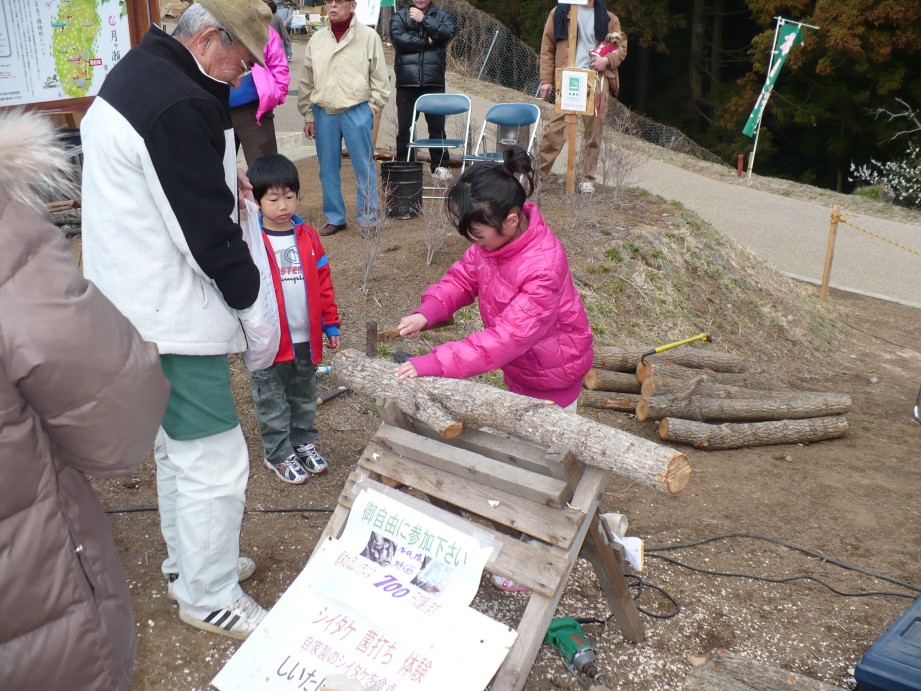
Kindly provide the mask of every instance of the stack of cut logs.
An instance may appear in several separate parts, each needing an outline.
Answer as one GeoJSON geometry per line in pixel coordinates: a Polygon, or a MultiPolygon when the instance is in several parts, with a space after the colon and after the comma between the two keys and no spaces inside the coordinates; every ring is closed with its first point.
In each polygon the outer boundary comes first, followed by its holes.
{"type": "Polygon", "coordinates": [[[701,449],[727,449],[763,445],[814,442],[843,436],[849,428],[844,414],[851,408],[851,397],[843,394],[774,390],[761,385],[746,373],[744,363],[734,354],[706,349],[684,347],[643,358],[643,349],[624,347],[596,347],[593,368],[585,378],[585,388],[579,400],[579,405],[634,413],[639,421],[659,421],[659,435],[664,440],[689,444],[701,449]]]}

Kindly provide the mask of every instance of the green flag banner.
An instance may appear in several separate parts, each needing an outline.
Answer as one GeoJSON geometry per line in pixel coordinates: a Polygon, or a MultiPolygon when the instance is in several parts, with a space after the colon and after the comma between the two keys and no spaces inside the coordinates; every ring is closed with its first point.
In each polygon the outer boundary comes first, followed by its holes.
{"type": "Polygon", "coordinates": [[[764,109],[770,96],[779,72],[785,61],[790,50],[802,42],[801,29],[800,25],[783,23],[779,28],[773,50],[773,59],[770,71],[766,79],[764,86],[743,130],[743,134],[749,137],[753,137],[760,123],[764,109]]]}

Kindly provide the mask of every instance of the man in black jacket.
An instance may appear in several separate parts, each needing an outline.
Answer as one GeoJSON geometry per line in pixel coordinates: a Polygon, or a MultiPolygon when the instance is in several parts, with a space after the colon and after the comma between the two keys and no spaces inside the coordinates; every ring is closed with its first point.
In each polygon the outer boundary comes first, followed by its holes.
{"type": "MultiPolygon", "coordinates": [[[[411,0],[411,6],[395,12],[390,23],[390,39],[396,52],[394,63],[396,78],[396,101],[398,116],[398,132],[396,140],[396,161],[406,160],[415,101],[423,94],[445,93],[446,47],[456,30],[454,19],[447,11],[432,4],[431,0],[411,0]]],[[[451,173],[447,170],[448,154],[447,149],[430,149],[432,176],[441,180],[451,179],[451,173]]],[[[446,138],[444,116],[425,114],[430,138],[446,138]]]]}

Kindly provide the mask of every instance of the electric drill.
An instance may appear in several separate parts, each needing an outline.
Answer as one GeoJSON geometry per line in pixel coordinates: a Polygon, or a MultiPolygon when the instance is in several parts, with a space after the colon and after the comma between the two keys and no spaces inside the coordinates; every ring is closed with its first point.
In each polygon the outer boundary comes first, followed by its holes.
{"type": "Polygon", "coordinates": [[[545,637],[545,642],[557,648],[563,656],[568,669],[579,677],[590,680],[594,685],[603,685],[605,676],[600,672],[596,663],[597,659],[597,653],[584,639],[581,624],[573,617],[553,618],[545,637]]]}

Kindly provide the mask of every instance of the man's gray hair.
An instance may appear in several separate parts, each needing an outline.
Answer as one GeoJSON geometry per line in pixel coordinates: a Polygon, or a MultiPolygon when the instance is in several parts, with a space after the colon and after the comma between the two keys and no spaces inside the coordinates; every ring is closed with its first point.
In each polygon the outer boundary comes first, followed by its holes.
{"type": "Polygon", "coordinates": [[[202,5],[196,3],[189,6],[183,13],[172,34],[174,38],[183,42],[192,38],[201,31],[207,28],[215,28],[221,30],[221,43],[223,47],[229,47],[231,42],[220,22],[202,5]]]}

